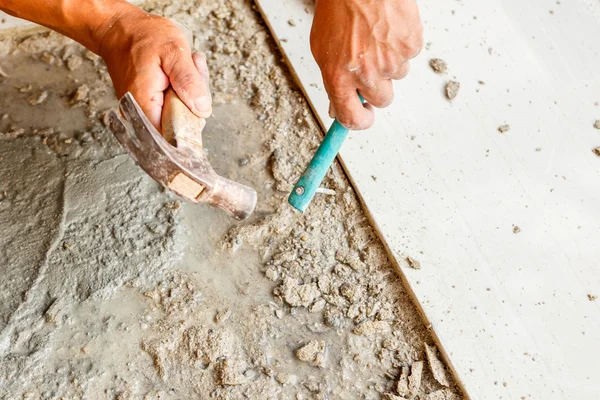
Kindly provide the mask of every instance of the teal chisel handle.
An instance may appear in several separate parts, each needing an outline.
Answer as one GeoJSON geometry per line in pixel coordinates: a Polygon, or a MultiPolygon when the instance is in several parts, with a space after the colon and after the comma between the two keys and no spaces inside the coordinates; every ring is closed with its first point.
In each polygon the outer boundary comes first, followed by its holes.
{"type": "MultiPolygon", "coordinates": [[[[337,155],[344,141],[348,134],[349,130],[343,126],[335,119],[324,139],[312,159],[307,168],[296,184],[287,201],[299,211],[304,212],[312,200],[316,192],[337,155]]],[[[363,103],[363,98],[359,96],[363,103]]]]}

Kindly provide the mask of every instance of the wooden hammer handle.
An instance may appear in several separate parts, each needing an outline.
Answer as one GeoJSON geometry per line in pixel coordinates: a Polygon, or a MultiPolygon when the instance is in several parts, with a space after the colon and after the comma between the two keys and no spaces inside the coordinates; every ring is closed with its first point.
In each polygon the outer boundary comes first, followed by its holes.
{"type": "Polygon", "coordinates": [[[169,87],[165,94],[162,116],[162,134],[169,143],[174,144],[182,139],[201,148],[202,148],[202,130],[206,124],[206,120],[195,115],[183,102],[176,93],[172,87],[169,87]]]}

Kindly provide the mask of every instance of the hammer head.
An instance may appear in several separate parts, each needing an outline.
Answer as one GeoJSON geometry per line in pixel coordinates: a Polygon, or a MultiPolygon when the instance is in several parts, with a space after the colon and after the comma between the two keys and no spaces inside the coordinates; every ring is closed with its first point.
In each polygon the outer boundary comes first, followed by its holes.
{"type": "Polygon", "coordinates": [[[257,200],[257,194],[254,189],[219,176],[211,166],[202,148],[201,130],[205,121],[194,116],[178,98],[171,88],[165,99],[165,108],[163,112],[163,130],[168,131],[172,144],[163,137],[149,121],[131,94],[127,93],[119,100],[121,111],[133,130],[129,130],[124,120],[119,117],[113,110],[110,115],[110,127],[117,139],[142,169],[158,182],[181,197],[193,203],[205,202],[222,209],[238,220],[246,219],[254,210],[257,200]]]}

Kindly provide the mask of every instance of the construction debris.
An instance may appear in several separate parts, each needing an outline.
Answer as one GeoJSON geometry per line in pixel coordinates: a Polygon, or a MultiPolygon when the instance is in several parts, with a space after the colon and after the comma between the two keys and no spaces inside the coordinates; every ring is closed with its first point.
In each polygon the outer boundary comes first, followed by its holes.
{"type": "Polygon", "coordinates": [[[410,267],[416,270],[420,270],[421,269],[421,265],[419,261],[409,256],[409,257],[406,258],[406,260],[410,267]]]}
{"type": "Polygon", "coordinates": [[[437,356],[437,349],[426,344],[424,344],[426,354],[429,365],[432,372],[435,380],[442,385],[448,387],[451,385],[447,377],[446,372],[444,365],[437,356]]]}
{"type": "Polygon", "coordinates": [[[448,67],[445,61],[441,59],[437,58],[432,58],[434,59],[431,59],[429,64],[433,71],[438,74],[442,74],[446,72],[447,72],[448,67]]]}
{"type": "Polygon", "coordinates": [[[29,98],[28,103],[32,105],[33,106],[38,105],[44,102],[48,97],[48,92],[46,91],[42,91],[42,92],[37,95],[38,96],[33,96],[29,98]]]}
{"type": "Polygon", "coordinates": [[[460,89],[460,83],[456,81],[449,81],[446,86],[445,93],[446,91],[446,95],[449,100],[452,100],[456,98],[460,89]]]}
{"type": "Polygon", "coordinates": [[[73,95],[73,96],[70,103],[71,105],[75,105],[82,102],[87,101],[90,91],[89,87],[85,84],[81,84],[77,89],[73,95]]]}
{"type": "Polygon", "coordinates": [[[498,127],[498,131],[503,134],[504,133],[508,132],[511,128],[512,127],[508,124],[504,124],[498,127]]]}
{"type": "Polygon", "coordinates": [[[82,65],[83,61],[82,57],[81,57],[77,55],[72,55],[67,58],[66,63],[67,67],[70,71],[74,71],[78,69],[82,65]]]}
{"type": "Polygon", "coordinates": [[[401,374],[398,381],[396,385],[396,390],[398,394],[404,398],[408,397],[410,395],[410,391],[408,382],[409,374],[409,367],[407,366],[402,366],[401,370],[401,374]]]}
{"type": "Polygon", "coordinates": [[[221,323],[225,321],[230,317],[232,313],[230,309],[224,309],[219,311],[215,314],[215,318],[214,318],[216,323],[221,323]]]}
{"type": "Polygon", "coordinates": [[[297,358],[302,361],[307,362],[311,366],[323,368],[325,365],[326,359],[325,355],[326,347],[324,341],[311,340],[310,342],[296,351],[297,358]]]}
{"type": "Polygon", "coordinates": [[[411,397],[413,397],[417,395],[421,386],[423,367],[424,363],[421,361],[417,361],[412,363],[411,369],[411,373],[408,379],[408,389],[411,397]]]}

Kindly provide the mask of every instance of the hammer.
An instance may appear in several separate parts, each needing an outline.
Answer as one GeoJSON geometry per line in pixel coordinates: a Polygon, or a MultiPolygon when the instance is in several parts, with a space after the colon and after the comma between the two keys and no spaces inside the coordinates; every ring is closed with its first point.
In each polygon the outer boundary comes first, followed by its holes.
{"type": "Polygon", "coordinates": [[[257,200],[257,192],[249,187],[227,179],[218,175],[211,166],[203,149],[202,134],[206,121],[193,114],[177,95],[173,89],[169,88],[165,95],[162,118],[162,136],[149,121],[132,95],[128,92],[119,101],[121,112],[133,130],[128,129],[126,123],[115,111],[111,111],[109,119],[110,128],[120,143],[142,169],[156,181],[179,196],[193,203],[205,202],[225,210],[229,215],[238,220],[246,219],[254,210],[257,200]]]}

